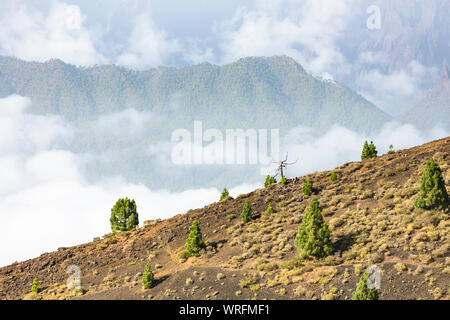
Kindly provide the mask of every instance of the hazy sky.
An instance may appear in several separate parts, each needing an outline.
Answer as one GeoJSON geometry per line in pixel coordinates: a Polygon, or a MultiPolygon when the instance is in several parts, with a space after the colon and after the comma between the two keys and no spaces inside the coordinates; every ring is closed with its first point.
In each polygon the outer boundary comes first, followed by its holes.
{"type": "Polygon", "coordinates": [[[0,39],[0,53],[25,59],[43,61],[55,57],[74,64],[89,65],[100,63],[114,63],[137,69],[144,69],[160,65],[182,65],[207,61],[220,64],[231,62],[244,56],[285,54],[293,57],[312,73],[322,74],[345,73],[348,67],[345,55],[337,42],[343,37],[348,26],[356,22],[361,32],[365,30],[367,17],[366,6],[355,0],[330,1],[326,0],[289,0],[211,1],[195,0],[191,1],[159,0],[155,1],[135,0],[126,1],[112,0],[87,1],[61,0],[49,0],[13,1],[5,0],[0,5],[0,24],[3,30],[0,39]]]}

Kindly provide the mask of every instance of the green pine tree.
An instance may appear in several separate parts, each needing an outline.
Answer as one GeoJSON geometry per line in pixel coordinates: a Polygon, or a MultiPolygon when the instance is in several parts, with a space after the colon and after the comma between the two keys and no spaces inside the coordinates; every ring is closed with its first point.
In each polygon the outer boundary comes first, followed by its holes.
{"type": "Polygon", "coordinates": [[[369,146],[367,141],[365,141],[361,155],[361,159],[362,161],[368,158],[369,146]]]}
{"type": "Polygon", "coordinates": [[[445,182],[443,178],[441,170],[437,164],[436,164],[432,158],[426,164],[425,170],[422,174],[420,182],[420,191],[419,198],[415,201],[414,205],[419,208],[429,209],[442,206],[445,209],[448,205],[449,201],[448,194],[446,189],[445,182]]]}
{"type": "Polygon", "coordinates": [[[123,199],[119,198],[111,210],[111,216],[110,218],[111,228],[113,232],[121,231],[125,231],[133,229],[137,227],[139,223],[138,215],[135,201],[127,198],[123,199]]]}
{"type": "Polygon", "coordinates": [[[336,181],[338,180],[337,175],[335,171],[332,171],[330,178],[330,181],[336,181]]]}
{"type": "Polygon", "coordinates": [[[34,293],[38,293],[39,291],[39,285],[38,280],[39,279],[35,278],[33,280],[31,291],[34,293]]]}
{"type": "Polygon", "coordinates": [[[269,214],[269,215],[274,213],[273,206],[272,208],[271,204],[270,202],[266,210],[266,213],[269,214]]]}
{"type": "Polygon", "coordinates": [[[367,141],[365,141],[362,152],[361,156],[361,160],[365,160],[371,158],[377,157],[377,150],[372,140],[369,145],[367,141]]]}
{"type": "Polygon", "coordinates": [[[245,223],[249,222],[252,218],[252,212],[251,208],[250,203],[247,199],[244,204],[243,209],[241,215],[243,222],[245,223]]]}
{"type": "Polygon", "coordinates": [[[185,243],[186,253],[187,256],[199,256],[202,249],[206,248],[206,246],[202,238],[202,234],[200,229],[198,220],[194,220],[191,226],[189,227],[190,233],[185,243]]]}
{"type": "Polygon", "coordinates": [[[287,184],[287,180],[286,177],[283,176],[280,180],[280,181],[283,185],[287,184]]]}
{"type": "Polygon", "coordinates": [[[154,280],[154,275],[152,271],[151,265],[148,263],[147,263],[144,270],[142,281],[143,288],[146,289],[150,288],[153,284],[154,280]]]}
{"type": "Polygon", "coordinates": [[[377,300],[378,298],[378,293],[377,289],[373,288],[374,289],[370,289],[367,284],[369,278],[369,274],[365,271],[362,275],[356,289],[353,293],[352,298],[354,300],[377,300]]]}
{"type": "Polygon", "coordinates": [[[312,180],[308,178],[309,179],[306,179],[302,189],[304,195],[309,196],[312,194],[313,186],[312,180]]]}
{"type": "Polygon", "coordinates": [[[308,256],[310,255],[318,257],[323,257],[329,255],[333,252],[333,249],[330,237],[330,233],[328,226],[323,217],[319,205],[319,201],[315,198],[313,198],[303,218],[302,224],[299,226],[298,233],[295,240],[295,245],[301,252],[301,256],[308,256]]]}
{"type": "Polygon", "coordinates": [[[396,151],[392,148],[394,148],[392,144],[389,146],[389,149],[388,154],[394,154],[395,152],[396,151]]]}
{"type": "Polygon", "coordinates": [[[275,178],[276,177],[273,177],[269,175],[267,175],[264,183],[264,187],[268,187],[268,186],[277,182],[275,178]]]}
{"type": "Polygon", "coordinates": [[[222,201],[226,199],[229,195],[229,193],[227,189],[225,188],[224,188],[221,194],[220,200],[218,201],[222,201]]]}
{"type": "Polygon", "coordinates": [[[375,146],[372,140],[369,145],[369,152],[370,158],[378,157],[377,156],[377,151],[375,146]]]}

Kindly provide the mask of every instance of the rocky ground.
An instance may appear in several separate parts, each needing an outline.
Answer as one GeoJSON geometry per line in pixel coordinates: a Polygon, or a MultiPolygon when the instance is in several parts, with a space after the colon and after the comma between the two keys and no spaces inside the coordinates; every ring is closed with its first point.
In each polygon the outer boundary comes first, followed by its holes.
{"type": "Polygon", "coordinates": [[[375,265],[381,269],[379,299],[448,299],[450,295],[450,226],[449,211],[415,209],[413,203],[418,194],[420,177],[426,161],[433,157],[441,169],[449,192],[450,176],[449,163],[450,137],[427,144],[360,162],[348,163],[336,168],[338,181],[330,181],[331,171],[317,172],[299,178],[297,182],[290,180],[287,185],[278,184],[185,213],[163,221],[151,221],[145,226],[132,231],[105,235],[89,243],[44,254],[37,258],[0,268],[0,299],[350,299],[362,272],[369,266],[375,265]],[[330,229],[335,250],[334,255],[321,259],[299,259],[294,240],[306,208],[313,197],[317,198],[330,229]],[[188,228],[195,219],[199,220],[207,247],[200,257],[183,258],[181,254],[189,232],[188,228]],[[72,290],[67,287],[67,268],[73,264],[81,270],[81,289],[72,290]],[[155,276],[155,283],[151,289],[142,289],[142,273],[147,262],[151,263],[155,276]],[[243,225],[240,215],[245,199],[251,202],[254,220],[243,225]],[[312,179],[315,190],[311,196],[303,196],[302,189],[306,177],[312,179]],[[38,279],[41,289],[38,294],[29,294],[34,276],[38,279]],[[276,211],[269,215],[264,212],[270,202],[276,211]]]}

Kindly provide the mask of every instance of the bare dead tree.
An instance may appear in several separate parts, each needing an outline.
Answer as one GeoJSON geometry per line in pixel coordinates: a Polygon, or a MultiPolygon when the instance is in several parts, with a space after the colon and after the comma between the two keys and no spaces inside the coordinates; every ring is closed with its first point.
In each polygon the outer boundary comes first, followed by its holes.
{"type": "Polygon", "coordinates": [[[273,176],[276,177],[279,172],[282,179],[284,176],[284,170],[288,165],[292,165],[296,163],[298,161],[298,157],[297,160],[291,163],[289,163],[287,162],[288,158],[288,154],[287,152],[286,157],[284,160],[277,162],[274,161],[273,163],[277,163],[278,165],[276,169],[276,174],[273,176]]]}

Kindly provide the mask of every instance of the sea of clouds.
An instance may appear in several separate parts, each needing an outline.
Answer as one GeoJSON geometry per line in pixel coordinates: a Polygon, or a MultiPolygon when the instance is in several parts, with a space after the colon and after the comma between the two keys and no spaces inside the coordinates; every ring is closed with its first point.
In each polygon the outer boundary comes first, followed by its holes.
{"type": "MultiPolygon", "coordinates": [[[[36,256],[46,251],[90,241],[95,237],[110,232],[109,217],[111,208],[118,198],[127,196],[136,199],[141,226],[144,220],[170,217],[193,208],[197,208],[216,201],[220,195],[220,191],[214,188],[190,190],[174,193],[167,190],[151,190],[144,185],[129,183],[119,176],[111,177],[91,184],[83,175],[81,168],[85,162],[86,155],[74,153],[58,147],[58,140],[73,134],[74,130],[58,117],[48,117],[29,114],[27,110],[31,104],[28,98],[15,95],[0,99],[0,201],[2,225],[6,226],[0,236],[0,265],[4,265],[36,256]]],[[[244,185],[230,188],[230,194],[234,196],[253,190],[258,186],[244,185]]],[[[101,121],[111,120],[109,117],[101,121]]]]}

